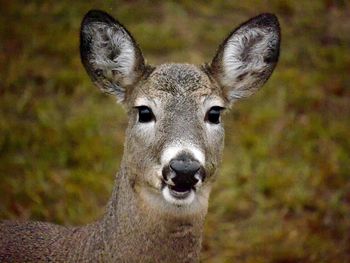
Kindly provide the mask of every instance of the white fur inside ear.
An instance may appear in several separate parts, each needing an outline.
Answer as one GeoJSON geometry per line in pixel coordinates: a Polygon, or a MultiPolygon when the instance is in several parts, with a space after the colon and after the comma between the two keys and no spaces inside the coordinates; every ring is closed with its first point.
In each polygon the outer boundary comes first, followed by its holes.
{"type": "Polygon", "coordinates": [[[230,88],[229,95],[230,99],[236,99],[248,96],[253,93],[259,86],[251,87],[251,84],[257,80],[259,73],[263,73],[269,65],[263,59],[270,50],[271,46],[276,46],[278,41],[278,36],[273,32],[258,28],[243,28],[235,32],[227,42],[224,48],[222,61],[223,69],[223,73],[221,76],[221,84],[230,88]]]}
{"type": "Polygon", "coordinates": [[[135,48],[132,40],[128,33],[121,27],[108,25],[104,23],[97,22],[87,27],[88,33],[92,38],[92,46],[90,62],[94,65],[95,68],[101,69],[106,77],[110,79],[117,80],[122,79],[123,85],[128,85],[132,84],[136,77],[134,73],[135,59],[135,48]]]}

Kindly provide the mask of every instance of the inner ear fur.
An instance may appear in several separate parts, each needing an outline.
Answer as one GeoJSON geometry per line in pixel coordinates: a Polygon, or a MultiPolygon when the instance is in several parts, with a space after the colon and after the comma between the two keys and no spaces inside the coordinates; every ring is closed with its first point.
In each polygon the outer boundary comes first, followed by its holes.
{"type": "Polygon", "coordinates": [[[233,101],[240,98],[249,96],[257,91],[268,79],[271,75],[278,61],[280,48],[280,28],[278,20],[275,15],[266,13],[255,17],[242,24],[231,33],[228,36],[219,47],[216,55],[209,66],[209,71],[212,76],[219,84],[223,89],[226,96],[229,101],[233,101]]]}
{"type": "Polygon", "coordinates": [[[147,68],[141,51],[134,39],[127,29],[111,16],[105,12],[98,10],[90,10],[84,17],[81,25],[80,36],[80,51],[82,63],[93,82],[104,92],[115,95],[118,101],[123,102],[125,99],[126,89],[131,87],[137,83],[143,75],[147,68]]]}

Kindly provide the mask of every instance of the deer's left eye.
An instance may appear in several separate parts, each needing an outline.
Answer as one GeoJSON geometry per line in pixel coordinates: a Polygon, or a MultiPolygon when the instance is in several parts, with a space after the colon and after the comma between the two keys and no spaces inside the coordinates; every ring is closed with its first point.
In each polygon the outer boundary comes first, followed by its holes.
{"type": "Polygon", "coordinates": [[[205,121],[206,121],[213,124],[219,124],[221,120],[221,112],[224,108],[223,107],[215,106],[213,107],[211,107],[206,114],[205,121]]]}

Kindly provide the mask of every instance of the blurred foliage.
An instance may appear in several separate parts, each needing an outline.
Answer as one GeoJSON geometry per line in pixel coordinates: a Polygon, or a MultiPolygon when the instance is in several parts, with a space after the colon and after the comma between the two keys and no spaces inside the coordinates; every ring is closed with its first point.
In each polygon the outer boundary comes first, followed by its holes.
{"type": "Polygon", "coordinates": [[[218,45],[233,28],[250,17],[262,12],[277,13],[281,23],[283,38],[280,62],[268,83],[256,96],[236,104],[233,110],[226,115],[226,147],[221,173],[212,193],[205,231],[202,262],[350,262],[350,17],[350,3],[344,0],[294,1],[290,0],[252,1],[102,1],[0,1],[0,217],[51,221],[64,224],[80,224],[90,222],[101,214],[113,186],[113,174],[117,171],[122,154],[126,117],[121,107],[115,104],[114,99],[101,94],[94,88],[81,65],[78,50],[78,33],[82,17],[91,8],[103,9],[114,15],[129,28],[139,43],[149,63],[155,64],[167,61],[199,63],[210,61],[218,45]]]}

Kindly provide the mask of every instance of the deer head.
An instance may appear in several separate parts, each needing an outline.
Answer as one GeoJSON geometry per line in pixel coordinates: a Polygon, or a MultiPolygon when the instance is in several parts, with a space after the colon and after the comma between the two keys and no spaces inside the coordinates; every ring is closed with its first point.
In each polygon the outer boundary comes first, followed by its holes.
{"type": "Polygon", "coordinates": [[[146,64],[141,51],[131,34],[117,21],[109,15],[101,11],[90,11],[83,20],[81,30],[81,59],[93,82],[103,91],[113,95],[127,110],[129,119],[122,166],[127,170],[128,181],[134,194],[149,205],[164,211],[188,214],[207,208],[208,199],[212,183],[215,179],[222,154],[224,138],[224,129],[221,118],[222,112],[231,106],[234,101],[249,96],[254,93],[267,81],[274,69],[279,57],[280,37],[280,30],[277,18],[271,14],[263,14],[253,18],[239,26],[223,41],[211,63],[200,66],[185,64],[164,64],[154,67],[146,64]]]}

